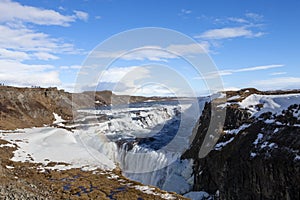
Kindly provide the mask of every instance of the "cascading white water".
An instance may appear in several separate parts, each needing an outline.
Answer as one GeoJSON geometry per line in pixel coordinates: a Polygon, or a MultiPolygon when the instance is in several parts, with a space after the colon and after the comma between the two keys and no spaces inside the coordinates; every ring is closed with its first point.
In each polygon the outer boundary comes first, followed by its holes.
{"type": "Polygon", "coordinates": [[[181,154],[188,148],[193,128],[198,118],[199,111],[195,111],[201,109],[198,104],[187,103],[183,105],[160,105],[148,107],[144,107],[107,110],[109,109],[84,111],[96,115],[103,114],[111,118],[107,121],[98,123],[97,126],[89,127],[85,134],[81,138],[87,146],[91,146],[107,156],[110,159],[119,164],[125,176],[129,178],[143,183],[144,184],[157,186],[165,190],[181,193],[188,192],[191,188],[193,183],[192,170],[192,161],[184,160],[180,160],[181,154]]]}

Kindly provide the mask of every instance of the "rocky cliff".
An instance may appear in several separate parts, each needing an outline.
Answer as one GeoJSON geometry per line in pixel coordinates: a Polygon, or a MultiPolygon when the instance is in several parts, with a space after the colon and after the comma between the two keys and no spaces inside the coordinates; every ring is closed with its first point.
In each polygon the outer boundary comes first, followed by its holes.
{"type": "MultiPolygon", "coordinates": [[[[196,136],[190,148],[186,151],[182,157],[183,159],[190,158],[194,159],[194,191],[207,191],[218,199],[300,199],[300,159],[299,155],[300,145],[300,119],[299,115],[300,111],[300,102],[293,104],[296,101],[295,96],[285,96],[287,93],[281,92],[261,92],[253,89],[249,90],[245,90],[235,92],[227,92],[228,103],[218,107],[217,109],[226,109],[226,118],[223,130],[219,132],[221,136],[214,148],[205,158],[199,158],[199,149],[203,143],[203,139],[208,132],[207,127],[211,114],[211,103],[206,104],[199,122],[196,136]],[[243,100],[248,101],[256,98],[261,98],[258,104],[254,100],[252,105],[243,106],[243,100]],[[283,102],[292,104],[285,108],[277,102],[283,102]],[[278,108],[282,108],[279,113],[278,108]]],[[[300,91],[289,91],[288,93],[297,93],[300,91]]]]}
{"type": "Polygon", "coordinates": [[[53,113],[57,114],[66,120],[72,120],[77,109],[82,108],[102,106],[104,105],[119,104],[131,102],[140,102],[150,100],[159,101],[173,98],[148,97],[117,95],[116,95],[109,91],[86,92],[80,93],[68,93],[63,90],[59,90],[56,88],[21,88],[6,86],[0,86],[0,130],[11,130],[19,128],[40,127],[44,125],[52,124],[55,119],[53,113]]]}

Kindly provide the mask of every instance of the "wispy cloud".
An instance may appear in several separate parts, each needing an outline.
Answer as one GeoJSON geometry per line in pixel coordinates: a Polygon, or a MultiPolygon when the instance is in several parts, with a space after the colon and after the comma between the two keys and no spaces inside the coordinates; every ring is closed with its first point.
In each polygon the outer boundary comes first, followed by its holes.
{"type": "Polygon", "coordinates": [[[259,37],[265,34],[262,32],[255,32],[252,30],[247,26],[243,26],[241,27],[234,27],[226,28],[214,29],[206,31],[203,33],[199,35],[195,36],[195,38],[204,39],[213,39],[217,40],[222,39],[227,39],[241,37],[253,38],[254,37],[259,37]]]}
{"type": "Polygon", "coordinates": [[[217,40],[237,38],[243,37],[246,38],[252,38],[259,37],[265,34],[264,32],[259,30],[262,24],[264,16],[256,13],[252,13],[248,12],[243,16],[235,16],[216,18],[204,16],[199,17],[199,19],[203,19],[213,21],[211,22],[217,25],[222,25],[222,27],[208,30],[200,34],[195,36],[195,38],[199,39],[210,40],[217,40]]]}
{"type": "Polygon", "coordinates": [[[85,21],[87,21],[89,17],[88,13],[82,11],[74,10],[75,16],[79,19],[85,21]]]}
{"type": "Polygon", "coordinates": [[[245,14],[246,17],[256,21],[262,21],[264,17],[263,15],[257,13],[249,12],[245,14]]]}
{"type": "Polygon", "coordinates": [[[232,22],[243,23],[249,23],[249,21],[243,18],[233,17],[228,17],[227,20],[232,22]]]}
{"type": "Polygon", "coordinates": [[[181,12],[179,13],[184,14],[191,14],[193,12],[191,10],[187,9],[181,9],[181,12]]]}
{"type": "Polygon", "coordinates": [[[276,68],[277,68],[285,66],[281,64],[278,64],[274,65],[267,65],[259,66],[244,68],[233,70],[231,71],[236,72],[242,72],[251,71],[264,70],[276,68]]]}
{"type": "Polygon", "coordinates": [[[140,60],[163,61],[167,61],[167,59],[171,59],[178,58],[182,56],[192,56],[194,55],[201,54],[209,52],[209,48],[210,46],[208,42],[200,42],[202,43],[184,44],[174,44],[170,45],[165,48],[158,46],[145,46],[128,52],[124,50],[114,51],[95,51],[92,56],[99,58],[119,58],[126,60],[140,60]]]}
{"type": "Polygon", "coordinates": [[[0,1],[0,22],[9,22],[7,21],[14,22],[20,21],[23,22],[29,22],[34,24],[43,25],[52,25],[69,26],[71,22],[77,21],[75,20],[78,19],[86,20],[87,14],[81,11],[74,11],[76,15],[63,15],[56,11],[47,9],[43,9],[35,7],[23,5],[19,4],[21,3],[11,1],[9,0],[2,0],[4,1],[0,1]]]}
{"type": "Polygon", "coordinates": [[[284,65],[275,64],[273,65],[269,65],[257,66],[244,68],[234,69],[222,70],[208,73],[203,75],[203,77],[195,77],[195,79],[211,79],[216,78],[220,76],[224,76],[231,75],[235,73],[244,72],[255,71],[262,70],[266,70],[270,69],[283,67],[284,65]]]}
{"type": "Polygon", "coordinates": [[[266,90],[285,89],[299,89],[300,87],[300,78],[298,77],[277,77],[279,78],[275,78],[263,80],[257,80],[250,83],[250,85],[266,90]]]}
{"type": "Polygon", "coordinates": [[[287,72],[275,72],[270,74],[271,76],[275,76],[287,74],[287,72]]]}
{"type": "Polygon", "coordinates": [[[183,19],[187,19],[192,12],[191,10],[187,9],[181,9],[179,13],[178,12],[178,16],[182,17],[183,19]]]}

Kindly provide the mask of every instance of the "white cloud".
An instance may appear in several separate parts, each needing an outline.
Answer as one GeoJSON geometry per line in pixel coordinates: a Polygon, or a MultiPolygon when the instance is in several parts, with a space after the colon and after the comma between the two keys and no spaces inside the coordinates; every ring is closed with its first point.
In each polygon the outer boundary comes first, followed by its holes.
{"type": "Polygon", "coordinates": [[[88,13],[82,11],[74,10],[75,16],[79,19],[85,21],[87,21],[89,16],[88,13]]]}
{"type": "Polygon", "coordinates": [[[285,65],[279,64],[281,65],[267,65],[259,66],[244,68],[239,69],[235,70],[231,70],[234,72],[243,72],[250,71],[265,70],[275,68],[283,67],[285,65]]]}
{"type": "Polygon", "coordinates": [[[60,10],[64,10],[62,11],[66,10],[63,6],[59,6],[58,9],[60,10]]]}
{"type": "Polygon", "coordinates": [[[95,19],[99,20],[100,19],[103,17],[99,16],[95,16],[95,19]]]}
{"type": "Polygon", "coordinates": [[[61,82],[59,78],[59,72],[55,70],[55,67],[50,65],[29,65],[21,63],[17,61],[5,60],[0,60],[0,82],[2,82],[10,85],[23,86],[39,85],[40,86],[56,86],[61,84],[61,82]]]}
{"type": "Polygon", "coordinates": [[[70,66],[60,66],[60,69],[65,70],[77,69],[81,69],[83,67],[80,65],[74,65],[70,66]]]}
{"type": "Polygon", "coordinates": [[[75,51],[73,45],[68,43],[64,43],[58,39],[52,38],[48,35],[44,33],[38,32],[36,32],[30,29],[26,28],[17,28],[17,29],[9,27],[2,25],[0,25],[0,48],[5,48],[13,49],[19,51],[28,51],[57,52],[55,53],[61,52],[59,53],[66,52],[73,52],[75,51]]]}
{"type": "Polygon", "coordinates": [[[191,56],[199,54],[201,54],[209,52],[209,48],[210,46],[208,42],[200,42],[202,43],[182,44],[176,44],[170,45],[165,48],[158,46],[146,46],[136,49],[135,50],[126,52],[125,50],[115,51],[99,51],[94,52],[92,56],[99,58],[116,58],[120,57],[121,59],[128,60],[145,60],[147,59],[153,61],[167,61],[167,59],[171,59],[180,57],[181,56],[191,56]]]}
{"type": "Polygon", "coordinates": [[[181,56],[192,55],[200,54],[209,52],[209,48],[210,46],[208,42],[200,42],[202,43],[185,44],[181,44],[183,45],[177,44],[171,45],[166,48],[166,50],[173,52],[175,52],[181,56]]]}
{"type": "Polygon", "coordinates": [[[266,70],[270,69],[283,67],[284,65],[279,64],[281,65],[275,64],[277,65],[273,64],[275,65],[269,65],[257,66],[245,68],[235,69],[221,70],[213,72],[208,73],[203,75],[203,77],[196,77],[193,79],[211,79],[216,78],[220,76],[233,75],[231,74],[242,72],[256,71],[261,70],[266,70]]]}
{"type": "Polygon", "coordinates": [[[34,53],[33,55],[40,60],[55,60],[60,58],[56,56],[49,53],[43,52],[36,52],[38,53],[34,53]]]}
{"type": "Polygon", "coordinates": [[[272,76],[283,75],[288,73],[286,72],[275,72],[270,74],[272,76]]]}
{"type": "MultiPolygon", "coordinates": [[[[138,88],[137,89],[134,94],[134,95],[139,96],[155,96],[174,96],[175,92],[159,84],[147,84],[142,87],[138,88]]],[[[181,95],[184,96],[186,95],[181,95]]]]}
{"type": "Polygon", "coordinates": [[[121,82],[125,80],[127,81],[126,83],[122,83],[131,87],[134,86],[133,82],[138,79],[142,79],[143,78],[148,77],[148,72],[147,68],[138,66],[132,66],[130,67],[120,67],[110,68],[104,71],[101,76],[100,81],[103,82],[114,83],[121,82]],[[132,75],[132,79],[131,81],[128,77],[130,76],[131,77],[132,75]],[[130,80],[130,83],[127,82],[130,80]],[[133,75],[134,73],[134,77],[133,75]]]}
{"type": "Polygon", "coordinates": [[[4,0],[0,1],[0,21],[4,22],[11,21],[17,21],[28,22],[40,25],[55,25],[68,26],[70,22],[74,22],[76,18],[73,16],[66,16],[59,13],[53,10],[42,9],[30,6],[21,5],[21,4],[17,2],[13,2],[9,0],[4,0]]]}
{"type": "Polygon", "coordinates": [[[185,9],[181,9],[181,14],[191,14],[193,12],[191,10],[185,9]]]}
{"type": "Polygon", "coordinates": [[[256,21],[260,21],[263,20],[264,16],[263,15],[251,12],[249,12],[245,14],[245,16],[251,19],[256,21]]]}
{"type": "Polygon", "coordinates": [[[22,5],[20,3],[7,0],[0,0],[0,41],[1,57],[3,58],[17,60],[27,60],[35,58],[42,60],[57,59],[59,57],[53,54],[66,53],[78,53],[78,52],[71,43],[66,43],[60,39],[54,38],[45,33],[36,31],[32,25],[29,26],[28,23],[31,23],[35,25],[50,25],[69,26],[71,22],[75,22],[77,18],[84,20],[88,18],[88,14],[81,11],[75,11],[75,15],[69,16],[60,14],[59,12],[53,10],[38,8],[30,6],[22,5]]]}
{"type": "Polygon", "coordinates": [[[250,38],[255,37],[259,37],[263,35],[265,33],[261,32],[254,32],[245,26],[241,26],[243,27],[237,27],[214,29],[206,31],[200,35],[196,36],[195,37],[195,38],[208,39],[224,39],[242,37],[246,37],[250,38]]]}
{"type": "Polygon", "coordinates": [[[23,52],[17,51],[8,50],[3,48],[0,48],[0,59],[9,59],[21,61],[30,59],[30,57],[27,53],[23,52]]]}
{"type": "Polygon", "coordinates": [[[253,81],[253,82],[249,84],[252,85],[258,88],[265,90],[269,90],[284,89],[299,89],[300,87],[300,78],[298,77],[277,77],[279,78],[274,78],[270,79],[253,81]]]}
{"type": "Polygon", "coordinates": [[[227,19],[232,22],[243,23],[249,23],[249,21],[243,18],[231,17],[227,18],[227,19]]]}

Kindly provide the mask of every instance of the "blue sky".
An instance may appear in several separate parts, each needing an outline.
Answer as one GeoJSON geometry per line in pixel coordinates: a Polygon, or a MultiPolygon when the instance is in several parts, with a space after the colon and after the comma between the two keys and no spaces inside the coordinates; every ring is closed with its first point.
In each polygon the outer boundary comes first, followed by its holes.
{"type": "MultiPolygon", "coordinates": [[[[38,85],[46,87],[55,86],[71,91],[89,54],[95,47],[112,36],[127,30],[146,27],[160,27],[174,30],[183,33],[199,43],[206,50],[218,69],[225,89],[235,89],[247,87],[255,87],[262,90],[300,88],[299,51],[300,20],[300,2],[296,0],[279,1],[259,0],[245,1],[229,0],[225,2],[220,0],[202,1],[197,0],[171,1],[152,1],[82,0],[73,1],[63,0],[58,1],[46,0],[37,1],[23,0],[16,1],[8,0],[0,0],[0,81],[8,85],[25,86],[38,85]]],[[[104,78],[100,83],[95,80],[95,84],[100,89],[111,89],[132,69],[134,74],[140,76],[149,82],[153,80],[160,82],[154,75],[160,73],[158,65],[167,65],[175,68],[178,73],[183,75],[185,79],[198,94],[206,93],[205,83],[199,75],[189,71],[183,62],[170,56],[159,56],[155,60],[152,53],[148,52],[138,59],[119,59],[105,76],[114,78],[104,78]]],[[[161,95],[185,89],[175,84],[170,84],[168,93],[165,89],[164,83],[150,86],[143,91],[145,95],[161,95]]],[[[140,80],[133,76],[127,75],[135,81],[121,83],[122,88],[138,88],[140,80]]],[[[166,79],[175,81],[175,75],[170,77],[167,71],[162,70],[159,80],[166,79]]],[[[124,44],[120,44],[119,49],[115,52],[109,51],[110,55],[124,50],[124,44]]],[[[192,48],[188,46],[190,54],[192,48]]],[[[168,44],[169,47],[176,44],[168,44]]]]}

